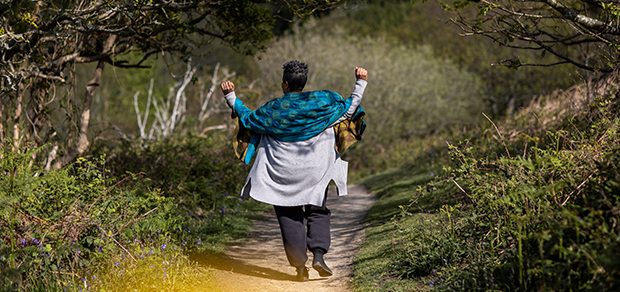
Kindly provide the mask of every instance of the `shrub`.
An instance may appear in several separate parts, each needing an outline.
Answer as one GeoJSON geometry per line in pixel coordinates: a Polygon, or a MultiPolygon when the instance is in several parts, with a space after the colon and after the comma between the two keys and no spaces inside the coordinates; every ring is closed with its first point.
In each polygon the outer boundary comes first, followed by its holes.
{"type": "Polygon", "coordinates": [[[3,158],[0,162],[0,202],[0,285],[8,290],[57,290],[73,286],[82,277],[86,267],[97,265],[104,256],[104,251],[115,245],[120,246],[135,234],[142,234],[175,222],[165,220],[172,207],[172,200],[162,196],[159,189],[139,187],[142,181],[138,176],[129,176],[119,181],[106,176],[104,156],[92,161],[81,158],[63,170],[47,173],[34,165],[32,157],[40,148],[15,153],[3,144],[0,150],[3,158]]]}
{"type": "Polygon", "coordinates": [[[499,130],[467,133],[475,138],[450,147],[453,165],[446,167],[446,176],[418,190],[416,198],[434,196],[433,191],[448,186],[457,186],[463,195],[455,202],[449,202],[434,212],[433,220],[442,228],[429,229],[409,228],[420,204],[417,200],[403,210],[402,216],[393,222],[404,227],[401,232],[410,240],[400,244],[401,256],[393,264],[400,277],[432,280],[435,289],[442,291],[612,291],[620,288],[620,261],[617,256],[620,252],[620,227],[617,223],[617,216],[620,212],[620,172],[618,168],[620,157],[620,121],[617,110],[618,102],[613,88],[609,95],[598,97],[591,105],[578,111],[565,123],[557,122],[544,133],[538,128],[532,128],[528,135],[503,136],[499,130]],[[578,130],[573,132],[566,131],[566,126],[578,130]]]}
{"type": "Polygon", "coordinates": [[[168,291],[182,291],[192,287],[191,282],[206,284],[208,280],[208,269],[198,267],[188,256],[189,251],[220,250],[228,239],[243,235],[248,228],[250,220],[265,210],[265,206],[236,196],[245,178],[247,167],[235,159],[230,146],[223,150],[221,141],[189,136],[182,139],[167,139],[147,146],[129,143],[109,148],[99,144],[92,159],[80,158],[71,165],[58,171],[47,172],[37,167],[32,158],[41,148],[15,152],[8,146],[1,146],[0,174],[0,287],[6,291],[23,290],[51,291],[91,289],[109,291],[111,287],[133,289],[142,285],[159,287],[168,291]]]}
{"type": "Polygon", "coordinates": [[[267,205],[258,204],[254,201],[241,199],[238,195],[245,181],[249,168],[236,158],[226,138],[221,136],[214,136],[205,138],[192,135],[184,135],[158,141],[154,141],[147,145],[140,141],[126,141],[117,147],[99,147],[97,151],[112,153],[108,161],[112,173],[117,175],[144,172],[151,187],[161,189],[163,197],[172,199],[175,204],[174,217],[179,223],[162,232],[175,238],[176,243],[186,242],[188,249],[207,249],[218,250],[227,239],[242,235],[248,227],[248,220],[265,209],[267,205]]]}
{"type": "Polygon", "coordinates": [[[363,146],[354,146],[347,154],[350,158],[352,169],[371,168],[383,169],[403,165],[401,157],[410,155],[410,147],[399,147],[421,137],[435,133],[453,125],[471,124],[481,119],[479,113],[485,106],[481,80],[469,72],[459,67],[452,61],[435,56],[430,47],[422,46],[415,48],[391,45],[383,38],[357,38],[346,34],[343,30],[335,28],[333,33],[320,34],[316,32],[316,23],[311,21],[307,25],[296,30],[292,34],[282,37],[269,48],[257,63],[266,88],[264,96],[271,99],[280,95],[281,65],[288,60],[295,59],[308,63],[309,71],[307,90],[333,90],[348,98],[354,83],[354,66],[360,66],[369,70],[369,83],[361,105],[367,113],[366,120],[368,127],[363,138],[363,146]]]}

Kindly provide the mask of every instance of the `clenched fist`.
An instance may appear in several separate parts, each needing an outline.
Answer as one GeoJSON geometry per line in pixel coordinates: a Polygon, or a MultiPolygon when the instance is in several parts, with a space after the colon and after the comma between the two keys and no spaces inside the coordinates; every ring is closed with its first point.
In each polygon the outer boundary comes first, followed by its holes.
{"type": "Polygon", "coordinates": [[[224,95],[226,95],[231,92],[233,92],[235,88],[233,83],[230,81],[226,81],[221,84],[221,88],[224,95]]]}
{"type": "Polygon", "coordinates": [[[367,81],[367,73],[368,73],[366,69],[360,67],[356,67],[355,70],[355,75],[357,79],[361,79],[362,80],[367,81]]]}

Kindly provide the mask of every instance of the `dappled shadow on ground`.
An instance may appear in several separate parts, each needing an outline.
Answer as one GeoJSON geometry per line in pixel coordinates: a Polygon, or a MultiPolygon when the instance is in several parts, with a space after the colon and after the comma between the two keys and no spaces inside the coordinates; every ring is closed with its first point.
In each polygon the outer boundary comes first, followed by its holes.
{"type": "Polygon", "coordinates": [[[221,253],[195,253],[197,254],[192,254],[190,258],[201,265],[213,268],[219,270],[232,272],[249,276],[285,281],[295,281],[295,275],[284,273],[268,267],[254,265],[245,262],[244,260],[233,258],[221,253]]]}

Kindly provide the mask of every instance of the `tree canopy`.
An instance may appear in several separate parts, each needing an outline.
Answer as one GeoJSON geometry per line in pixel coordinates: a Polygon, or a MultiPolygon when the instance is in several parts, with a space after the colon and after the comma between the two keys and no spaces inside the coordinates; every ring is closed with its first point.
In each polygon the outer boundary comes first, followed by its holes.
{"type": "Polygon", "coordinates": [[[318,10],[329,8],[341,1],[315,0],[294,1],[262,0],[111,0],[79,1],[57,0],[44,1],[22,0],[0,0],[0,98],[0,140],[4,141],[9,135],[16,145],[28,140],[39,146],[49,142],[56,132],[48,117],[49,105],[56,96],[56,86],[69,85],[75,89],[75,65],[81,63],[97,63],[91,79],[87,84],[83,100],[73,105],[82,109],[75,127],[77,134],[75,145],[61,150],[63,157],[55,162],[54,168],[58,168],[72,160],[86,150],[89,144],[86,136],[93,96],[99,86],[101,74],[106,64],[118,67],[137,68],[145,67],[144,61],[157,54],[174,53],[187,58],[196,50],[218,38],[239,52],[250,53],[263,49],[263,43],[271,37],[271,31],[276,15],[270,8],[285,7],[298,16],[303,16],[318,10]],[[142,57],[133,63],[123,56],[129,53],[137,53],[142,57]],[[12,134],[5,133],[10,127],[14,128],[12,134]]]}
{"type": "Polygon", "coordinates": [[[466,35],[482,35],[490,38],[504,46],[539,51],[543,54],[549,53],[557,57],[557,61],[546,63],[524,63],[518,58],[500,60],[498,64],[516,68],[523,66],[548,66],[562,64],[571,64],[586,70],[605,73],[612,72],[618,62],[618,51],[620,47],[620,29],[619,25],[620,7],[613,2],[606,3],[598,0],[523,0],[519,1],[507,0],[467,0],[455,2],[451,5],[444,5],[447,9],[457,12],[458,16],[451,20],[464,30],[466,35]],[[467,12],[466,8],[473,5],[477,8],[475,16],[467,12]]]}
{"type": "Polygon", "coordinates": [[[125,67],[130,66],[139,67],[144,59],[161,51],[188,54],[197,47],[216,38],[221,39],[233,46],[248,52],[256,48],[262,48],[261,43],[270,37],[270,30],[273,19],[270,11],[248,0],[208,1],[148,1],[136,0],[100,1],[34,1],[16,0],[0,5],[2,19],[0,56],[2,61],[0,69],[3,76],[2,92],[17,91],[21,81],[34,77],[46,80],[66,81],[62,71],[68,64],[93,62],[103,60],[115,66],[125,67]],[[129,64],[122,60],[122,54],[130,50],[140,50],[145,57],[137,63],[129,64]]]}

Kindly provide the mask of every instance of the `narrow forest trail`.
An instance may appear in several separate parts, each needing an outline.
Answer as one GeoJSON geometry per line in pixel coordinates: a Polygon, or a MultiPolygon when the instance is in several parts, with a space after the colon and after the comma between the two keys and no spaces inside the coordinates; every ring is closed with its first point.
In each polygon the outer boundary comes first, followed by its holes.
{"type": "MultiPolygon", "coordinates": [[[[326,262],[334,272],[333,276],[326,278],[321,278],[316,271],[310,268],[310,282],[295,282],[295,269],[289,265],[282,244],[281,237],[278,223],[274,213],[270,214],[263,220],[257,221],[248,237],[235,243],[227,248],[222,256],[208,260],[211,267],[215,269],[214,284],[219,291],[226,292],[265,291],[305,291],[320,292],[327,291],[334,292],[349,291],[353,260],[361,243],[364,226],[363,222],[364,216],[375,200],[374,195],[368,193],[363,186],[348,186],[349,195],[342,197],[338,197],[333,190],[328,194],[327,205],[332,212],[331,226],[332,234],[332,241],[329,253],[325,255],[326,262]]],[[[308,268],[311,266],[312,256],[309,252],[308,268]]]]}

